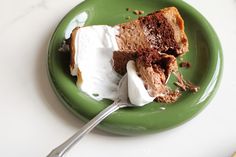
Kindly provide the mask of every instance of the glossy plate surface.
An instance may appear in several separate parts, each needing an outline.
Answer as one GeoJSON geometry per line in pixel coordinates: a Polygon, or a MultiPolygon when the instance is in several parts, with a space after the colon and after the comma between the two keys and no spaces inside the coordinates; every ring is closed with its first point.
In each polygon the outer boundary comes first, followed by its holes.
{"type": "MultiPolygon", "coordinates": [[[[122,23],[127,21],[126,17],[130,16],[132,20],[138,17],[130,11],[126,11],[126,8],[139,9],[144,10],[146,14],[165,7],[174,6],[178,8],[185,22],[185,30],[189,40],[190,50],[183,58],[191,63],[191,69],[180,69],[186,79],[201,87],[198,93],[193,93],[184,92],[180,99],[176,103],[170,104],[165,104],[153,102],[141,108],[130,108],[122,109],[116,112],[103,121],[98,127],[102,130],[117,134],[128,135],[133,135],[157,132],[175,127],[189,120],[199,113],[209,102],[214,95],[219,84],[222,71],[223,60],[222,56],[222,52],[219,40],[213,29],[204,17],[200,13],[190,6],[182,1],[164,0],[90,0],[86,0],[70,11],[63,19],[58,26],[53,35],[49,45],[48,62],[49,77],[52,85],[58,96],[69,109],[85,121],[93,117],[111,103],[108,99],[98,102],[92,99],[77,88],[75,82],[75,78],[71,77],[69,71],[69,54],[59,52],[58,50],[64,38],[66,29],[71,21],[80,13],[85,12],[89,15],[85,25],[105,24],[112,25],[122,23]]],[[[175,78],[171,78],[170,84],[171,86],[175,78]]]]}

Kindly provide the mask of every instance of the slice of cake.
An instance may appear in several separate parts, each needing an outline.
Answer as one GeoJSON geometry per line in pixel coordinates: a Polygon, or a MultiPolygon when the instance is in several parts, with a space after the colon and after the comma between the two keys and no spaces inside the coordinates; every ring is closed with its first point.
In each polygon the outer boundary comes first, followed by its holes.
{"type": "Polygon", "coordinates": [[[71,45],[70,43],[71,61],[70,68],[72,76],[77,76],[77,84],[82,90],[95,99],[99,100],[106,98],[114,100],[117,96],[117,86],[120,79],[123,75],[127,73],[127,63],[131,60],[133,60],[133,64],[129,66],[137,72],[135,74],[143,81],[143,85],[147,91],[151,98],[156,98],[157,101],[164,102],[175,102],[181,93],[171,90],[166,84],[171,73],[178,70],[176,59],[177,56],[185,54],[188,50],[188,41],[184,29],[184,22],[178,11],[175,7],[169,7],[142,17],[140,17],[136,20],[114,26],[113,27],[105,25],[89,26],[74,29],[71,35],[71,45]]]}

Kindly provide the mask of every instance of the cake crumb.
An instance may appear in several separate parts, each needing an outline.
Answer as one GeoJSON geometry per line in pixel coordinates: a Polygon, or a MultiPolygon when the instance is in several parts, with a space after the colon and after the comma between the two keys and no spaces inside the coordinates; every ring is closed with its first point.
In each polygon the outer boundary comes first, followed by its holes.
{"type": "Polygon", "coordinates": [[[129,8],[126,8],[126,11],[131,11],[133,9],[129,8]]]}
{"type": "Polygon", "coordinates": [[[199,87],[195,85],[188,81],[186,81],[187,89],[188,87],[189,91],[194,92],[198,92],[199,88],[199,87]]]}
{"type": "Polygon", "coordinates": [[[63,41],[61,44],[61,45],[58,50],[60,52],[69,52],[70,50],[69,46],[68,41],[64,40],[63,41]]]}
{"type": "Polygon", "coordinates": [[[144,14],[144,11],[143,10],[139,10],[140,15],[141,14],[144,14]]]}
{"type": "Polygon", "coordinates": [[[181,93],[177,90],[173,91],[168,91],[167,95],[166,95],[162,97],[157,97],[156,96],[155,101],[162,103],[172,103],[177,101],[177,100],[181,95],[181,93]]]}
{"type": "Polygon", "coordinates": [[[186,68],[190,68],[191,66],[191,65],[188,61],[184,61],[179,64],[181,66],[179,67],[186,68]]]}
{"type": "Polygon", "coordinates": [[[174,83],[175,85],[179,87],[182,91],[186,91],[187,89],[187,88],[184,82],[182,74],[178,73],[174,73],[175,77],[176,75],[177,80],[178,81],[174,83]]]}
{"type": "Polygon", "coordinates": [[[175,85],[179,87],[182,91],[186,91],[188,90],[192,92],[197,92],[199,89],[199,87],[188,81],[186,81],[183,79],[183,75],[178,72],[179,73],[174,73],[175,77],[176,75],[177,80],[178,81],[174,83],[175,85]]]}
{"type": "Polygon", "coordinates": [[[132,12],[136,15],[139,15],[144,14],[144,11],[142,10],[135,10],[132,12]]]}

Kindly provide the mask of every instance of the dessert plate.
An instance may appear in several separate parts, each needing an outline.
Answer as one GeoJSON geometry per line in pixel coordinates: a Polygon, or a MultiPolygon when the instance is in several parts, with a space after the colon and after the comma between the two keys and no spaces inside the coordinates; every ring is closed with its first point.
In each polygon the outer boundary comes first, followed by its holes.
{"type": "MultiPolygon", "coordinates": [[[[104,24],[113,25],[125,22],[139,17],[126,9],[127,8],[143,10],[146,14],[165,7],[174,6],[179,10],[185,22],[185,30],[188,37],[190,46],[189,51],[182,59],[191,62],[191,68],[187,69],[179,68],[186,79],[201,87],[197,93],[184,92],[181,97],[177,102],[170,104],[165,104],[154,102],[140,108],[130,108],[122,109],[114,113],[103,121],[98,127],[102,130],[116,134],[129,135],[133,135],[158,132],[175,127],[191,119],[199,113],[210,101],[213,97],[219,84],[222,72],[223,59],[222,55],[222,51],[219,40],[215,32],[211,26],[203,16],[199,12],[189,5],[182,1],[164,0],[102,0],[86,0],[74,8],[65,16],[56,29],[50,41],[48,53],[48,68],[50,81],[56,93],[66,107],[74,113],[81,119],[85,121],[91,119],[112,102],[108,100],[98,101],[94,100],[79,90],[76,85],[76,79],[71,76],[69,70],[69,53],[61,52],[58,50],[65,37],[75,24],[83,24],[87,25],[104,24]],[[78,20],[78,16],[83,17],[78,20]]],[[[170,85],[173,87],[174,78],[171,78],[170,85]]]]}

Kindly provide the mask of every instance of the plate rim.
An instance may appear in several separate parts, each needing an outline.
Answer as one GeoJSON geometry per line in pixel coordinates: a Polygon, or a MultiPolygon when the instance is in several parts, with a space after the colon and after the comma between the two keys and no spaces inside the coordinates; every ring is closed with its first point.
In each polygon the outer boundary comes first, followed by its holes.
{"type": "MultiPolygon", "coordinates": [[[[143,130],[135,132],[135,130],[130,134],[131,133],[125,131],[121,129],[121,130],[112,129],[112,128],[109,123],[110,123],[109,120],[105,120],[106,122],[99,125],[98,128],[111,133],[123,135],[129,135],[158,132],[178,126],[183,123],[192,119],[193,118],[201,111],[206,107],[215,95],[219,87],[222,78],[223,70],[223,53],[220,41],[215,31],[211,25],[204,16],[193,7],[186,3],[186,2],[181,1],[176,1],[172,3],[182,3],[177,5],[181,5],[185,7],[190,7],[195,16],[199,16],[196,18],[202,18],[202,19],[208,27],[208,31],[212,32],[209,34],[213,34],[215,42],[217,42],[218,50],[218,60],[220,60],[219,67],[217,74],[217,79],[214,85],[213,89],[210,94],[204,102],[204,104],[201,109],[194,113],[196,114],[191,117],[191,118],[187,119],[181,123],[179,123],[175,126],[168,128],[163,129],[159,129],[159,131],[155,130],[143,130]]],[[[52,50],[52,45],[54,41],[55,36],[61,24],[66,20],[68,16],[71,16],[71,12],[73,12],[85,4],[93,1],[95,0],[87,0],[79,4],[69,11],[63,18],[57,26],[50,40],[48,48],[48,57],[47,68],[49,80],[52,87],[54,91],[59,98],[62,102],[74,115],[78,116],[81,120],[86,121],[92,117],[85,117],[76,111],[68,104],[69,102],[64,97],[61,93],[60,89],[56,86],[52,70],[53,70],[51,65],[50,58],[50,54],[52,50]]],[[[132,128],[128,128],[127,131],[130,129],[132,130],[132,128]]],[[[159,0],[154,0],[157,1],[161,1],[159,0]]]]}

